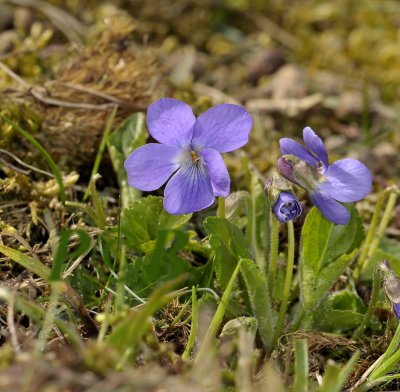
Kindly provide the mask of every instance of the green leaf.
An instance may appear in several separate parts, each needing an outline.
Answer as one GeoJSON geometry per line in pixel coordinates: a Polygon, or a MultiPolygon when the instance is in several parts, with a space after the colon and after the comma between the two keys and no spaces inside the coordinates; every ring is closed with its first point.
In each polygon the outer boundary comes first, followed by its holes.
{"type": "Polygon", "coordinates": [[[332,309],[326,313],[323,318],[318,321],[317,329],[322,331],[329,332],[338,332],[347,331],[355,328],[362,322],[364,315],[353,311],[347,310],[336,310],[332,309]]]}
{"type": "Polygon", "coordinates": [[[345,254],[340,257],[324,267],[319,271],[319,276],[317,285],[314,288],[314,296],[318,298],[323,296],[330,288],[333,284],[340,276],[351,262],[357,254],[358,248],[355,248],[351,254],[345,254]]]}
{"type": "Polygon", "coordinates": [[[129,186],[127,182],[127,175],[124,167],[124,163],[128,155],[135,149],[144,144],[145,144],[147,135],[145,123],[145,115],[142,113],[135,113],[124,121],[109,138],[107,145],[112,163],[117,176],[118,181],[121,191],[121,204],[125,209],[132,202],[141,197],[141,192],[129,186]]]}
{"type": "Polygon", "coordinates": [[[364,231],[362,222],[354,206],[348,206],[352,216],[346,225],[335,225],[322,216],[318,209],[314,207],[308,215],[305,221],[302,231],[302,238],[300,262],[300,286],[302,297],[303,306],[308,310],[313,309],[322,300],[324,296],[333,284],[339,277],[350,263],[354,257],[357,249],[359,247],[364,236],[364,231]]]}
{"type": "Polygon", "coordinates": [[[334,362],[328,359],[327,365],[320,389],[320,392],[341,392],[343,387],[347,379],[351,374],[360,356],[360,352],[356,351],[346,365],[342,368],[334,362]]]}
{"type": "Polygon", "coordinates": [[[135,287],[135,292],[142,296],[146,296],[157,286],[161,283],[185,276],[181,283],[186,286],[196,286],[205,278],[209,275],[207,271],[209,267],[207,264],[203,267],[197,268],[193,266],[179,255],[185,248],[188,243],[189,238],[188,234],[180,231],[166,232],[168,231],[160,231],[157,239],[154,244],[154,248],[151,253],[135,260],[126,266],[126,282],[129,287],[135,287]]]}
{"type": "Polygon", "coordinates": [[[237,336],[242,328],[244,328],[253,335],[255,335],[258,329],[258,323],[255,317],[245,317],[241,316],[234,319],[227,321],[224,325],[221,332],[220,337],[228,337],[237,336]]]}
{"type": "Polygon", "coordinates": [[[162,197],[148,196],[135,202],[129,208],[124,210],[121,217],[121,231],[126,237],[129,245],[139,251],[144,252],[147,247],[142,246],[156,239],[160,230],[174,230],[182,227],[191,219],[191,214],[179,215],[172,215],[167,213],[163,207],[163,201],[162,197]]]}
{"type": "Polygon", "coordinates": [[[245,282],[253,314],[254,314],[257,320],[259,332],[267,351],[271,350],[273,335],[273,321],[274,315],[272,310],[271,301],[267,284],[266,276],[252,260],[246,259],[242,259],[241,269],[240,271],[245,282]]]}
{"type": "Polygon", "coordinates": [[[237,264],[238,258],[243,258],[247,259],[251,257],[250,251],[245,237],[242,231],[235,225],[229,222],[228,220],[217,217],[208,217],[204,222],[204,226],[209,236],[209,243],[214,254],[214,268],[218,279],[223,289],[225,289],[231,276],[237,264]]]}
{"type": "Polygon", "coordinates": [[[336,291],[328,295],[316,310],[313,327],[321,331],[332,332],[343,332],[357,327],[362,322],[366,308],[361,299],[355,290],[345,289],[347,290],[336,291]]]}

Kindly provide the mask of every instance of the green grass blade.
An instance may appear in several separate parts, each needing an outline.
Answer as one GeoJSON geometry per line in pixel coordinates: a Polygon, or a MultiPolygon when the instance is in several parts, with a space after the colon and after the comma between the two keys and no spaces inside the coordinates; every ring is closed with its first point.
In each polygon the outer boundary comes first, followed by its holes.
{"type": "Polygon", "coordinates": [[[54,175],[59,187],[60,198],[63,204],[65,204],[66,198],[65,189],[60,170],[55,162],[46,150],[34,137],[24,130],[19,126],[3,115],[0,114],[1,119],[9,124],[16,130],[26,138],[30,143],[36,147],[48,164],[51,170],[54,175]]]}
{"type": "Polygon", "coordinates": [[[338,391],[342,390],[342,388],[346,381],[350,376],[360,356],[360,351],[356,351],[352,356],[351,358],[347,363],[342,369],[339,375],[337,382],[338,391]]]}
{"type": "MultiPolygon", "coordinates": [[[[93,166],[90,178],[89,184],[91,183],[92,179],[98,171],[107,143],[109,135],[113,125],[115,118],[117,112],[118,106],[114,106],[112,111],[107,120],[106,126],[99,146],[93,166]]],[[[84,195],[81,202],[85,202],[90,193],[90,186],[88,186],[84,195]]]]}
{"type": "Polygon", "coordinates": [[[308,392],[308,377],[309,367],[308,348],[308,344],[306,339],[295,339],[295,369],[293,391],[296,392],[308,392]]]}
{"type": "Polygon", "coordinates": [[[49,268],[39,261],[21,252],[3,245],[0,245],[0,253],[2,253],[9,258],[15,262],[19,264],[28,270],[34,273],[44,280],[48,281],[50,277],[51,271],[49,268]]]}
{"type": "Polygon", "coordinates": [[[240,259],[227,285],[224,293],[222,297],[221,301],[218,306],[215,314],[207,331],[198,354],[196,358],[196,363],[201,363],[202,359],[207,353],[207,352],[212,346],[214,340],[220,327],[228,305],[230,296],[233,288],[234,283],[239,272],[242,260],[240,259]]]}
{"type": "Polygon", "coordinates": [[[386,361],[390,359],[394,353],[399,352],[397,351],[400,344],[400,323],[399,323],[394,335],[388,347],[383,355],[379,359],[376,363],[375,369],[373,370],[368,378],[369,380],[373,380],[382,377],[386,373],[385,370],[387,366],[386,361]]]}
{"type": "Polygon", "coordinates": [[[389,373],[400,361],[400,350],[398,350],[390,357],[383,362],[371,375],[369,379],[377,379],[382,377],[389,373]]]}
{"type": "Polygon", "coordinates": [[[190,353],[194,345],[197,336],[198,326],[198,307],[196,289],[195,287],[192,287],[192,298],[191,327],[187,345],[183,354],[182,357],[183,360],[188,360],[190,356],[190,353]]]}
{"type": "Polygon", "coordinates": [[[360,352],[356,351],[346,365],[342,369],[336,364],[332,361],[329,361],[327,366],[320,390],[320,392],[339,392],[343,390],[343,386],[346,380],[350,375],[354,368],[360,356],[360,352]]]}
{"type": "Polygon", "coordinates": [[[319,391],[322,392],[334,392],[338,391],[338,390],[335,385],[339,377],[340,369],[333,361],[329,360],[326,367],[324,376],[319,391]]]}

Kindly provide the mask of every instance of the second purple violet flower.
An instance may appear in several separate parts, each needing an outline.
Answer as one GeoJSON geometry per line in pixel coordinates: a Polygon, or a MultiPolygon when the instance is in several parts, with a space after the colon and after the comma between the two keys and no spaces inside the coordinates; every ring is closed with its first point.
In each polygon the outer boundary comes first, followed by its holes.
{"type": "Polygon", "coordinates": [[[372,191],[372,177],[368,168],[358,160],[350,158],[339,160],[329,165],[327,151],[321,139],[309,126],[303,129],[303,139],[306,147],[292,139],[288,138],[280,138],[280,147],[283,155],[278,161],[278,170],[282,176],[307,190],[311,200],[327,219],[337,224],[346,224],[350,218],[350,214],[340,202],[354,202],[362,199],[372,191]]]}

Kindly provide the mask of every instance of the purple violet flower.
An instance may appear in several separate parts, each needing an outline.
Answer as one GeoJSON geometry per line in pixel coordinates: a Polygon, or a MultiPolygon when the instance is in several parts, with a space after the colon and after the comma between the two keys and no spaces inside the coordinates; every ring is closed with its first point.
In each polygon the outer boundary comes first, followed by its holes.
{"type": "Polygon", "coordinates": [[[221,153],[229,152],[241,147],[247,143],[252,126],[252,120],[250,115],[243,107],[231,104],[221,104],[213,107],[203,113],[196,119],[190,106],[183,102],[176,99],[162,98],[150,105],[147,112],[146,122],[150,135],[160,143],[150,143],[138,148],[128,156],[125,162],[129,185],[143,191],[151,191],[159,188],[168,181],[164,193],[164,208],[171,214],[182,214],[201,210],[211,205],[214,201],[216,196],[227,197],[230,189],[230,178],[221,153]]]}
{"type": "Polygon", "coordinates": [[[348,158],[337,161],[329,165],[327,151],[321,139],[309,126],[303,129],[303,139],[307,148],[290,138],[280,138],[280,147],[283,155],[278,161],[278,169],[281,175],[304,188],[308,191],[311,200],[326,218],[334,223],[343,225],[348,222],[350,215],[346,208],[338,202],[354,202],[360,200],[370,193],[372,188],[372,177],[368,168],[358,160],[348,158]]]}

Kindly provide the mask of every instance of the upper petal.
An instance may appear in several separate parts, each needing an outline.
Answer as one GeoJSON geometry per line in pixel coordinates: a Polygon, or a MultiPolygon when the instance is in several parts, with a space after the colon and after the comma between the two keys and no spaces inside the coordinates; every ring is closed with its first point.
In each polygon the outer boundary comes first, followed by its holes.
{"type": "Polygon", "coordinates": [[[213,149],[208,149],[203,150],[200,154],[203,160],[209,174],[214,195],[217,196],[227,197],[229,195],[230,187],[230,177],[223,159],[220,153],[213,149]]]}
{"type": "Polygon", "coordinates": [[[290,138],[281,138],[279,142],[281,151],[285,155],[293,155],[300,159],[305,161],[314,167],[318,167],[319,160],[313,155],[302,145],[294,140],[290,138]]]}
{"type": "Polygon", "coordinates": [[[179,167],[178,159],[181,153],[181,151],[179,147],[155,143],[151,143],[138,148],[129,155],[124,164],[124,166],[128,176],[128,184],[133,187],[143,191],[151,191],[157,189],[163,185],[168,179],[179,167]]]}
{"type": "Polygon", "coordinates": [[[303,128],[303,139],[306,145],[318,158],[323,164],[326,169],[328,166],[328,155],[326,149],[322,140],[310,127],[303,128]]]}
{"type": "Polygon", "coordinates": [[[252,119],[250,114],[241,106],[230,104],[220,104],[209,109],[200,115],[194,125],[192,145],[204,148],[212,148],[222,153],[232,151],[244,145],[248,142],[249,134],[252,127],[252,119]]]}
{"type": "Polygon", "coordinates": [[[165,188],[164,197],[164,206],[168,213],[177,215],[194,212],[205,208],[211,205],[215,198],[211,184],[211,181],[203,165],[189,164],[181,167],[168,183],[165,188]]]}
{"type": "Polygon", "coordinates": [[[323,216],[332,222],[337,224],[345,225],[348,221],[350,217],[350,214],[345,207],[327,195],[322,192],[316,192],[318,191],[310,193],[310,198],[314,205],[319,209],[323,216]]]}
{"type": "Polygon", "coordinates": [[[327,178],[326,182],[322,183],[318,188],[336,200],[343,202],[354,202],[360,200],[372,191],[372,176],[370,171],[364,164],[357,160],[349,158],[348,159],[338,160],[331,165],[324,174],[327,178]]]}
{"type": "Polygon", "coordinates": [[[149,105],[146,118],[147,127],[152,137],[161,143],[180,146],[186,145],[190,144],[193,130],[193,124],[195,123],[196,119],[190,106],[180,100],[169,98],[162,98],[149,105]]]}

